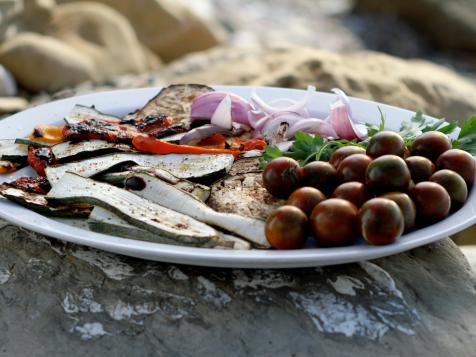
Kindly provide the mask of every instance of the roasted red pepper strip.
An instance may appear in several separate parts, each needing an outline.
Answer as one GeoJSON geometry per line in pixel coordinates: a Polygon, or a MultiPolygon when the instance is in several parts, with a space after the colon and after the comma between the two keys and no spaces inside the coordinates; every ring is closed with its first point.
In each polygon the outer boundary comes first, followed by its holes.
{"type": "Polygon", "coordinates": [[[209,137],[202,140],[195,146],[197,146],[205,148],[218,149],[225,149],[226,143],[225,137],[221,134],[214,134],[210,136],[209,137]]]}
{"type": "Polygon", "coordinates": [[[266,142],[262,139],[253,139],[243,142],[242,145],[241,149],[242,151],[259,150],[264,150],[264,149],[266,146],[266,142]]]}
{"type": "Polygon", "coordinates": [[[181,145],[173,144],[157,139],[153,137],[146,136],[140,135],[142,136],[137,136],[132,139],[132,144],[138,151],[157,154],[168,154],[172,153],[185,154],[232,154],[236,157],[239,153],[238,151],[227,149],[212,149],[193,146],[181,145]]]}
{"type": "Polygon", "coordinates": [[[51,148],[47,147],[36,148],[32,146],[28,146],[28,155],[27,159],[29,164],[40,176],[44,177],[46,176],[45,171],[46,166],[56,163],[56,160],[52,151],[51,148]]]}

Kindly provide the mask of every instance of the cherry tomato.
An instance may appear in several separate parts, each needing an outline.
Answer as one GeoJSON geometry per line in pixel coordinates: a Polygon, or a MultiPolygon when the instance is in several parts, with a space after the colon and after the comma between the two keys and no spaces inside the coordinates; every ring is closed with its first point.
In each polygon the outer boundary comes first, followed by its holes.
{"type": "Polygon", "coordinates": [[[341,182],[357,181],[360,182],[365,183],[365,177],[367,168],[372,161],[372,158],[364,154],[354,154],[347,157],[340,163],[337,175],[341,182]]]}
{"type": "Polygon", "coordinates": [[[293,192],[288,198],[287,203],[289,205],[295,206],[299,208],[308,216],[310,215],[313,209],[317,204],[326,199],[325,195],[317,189],[312,187],[301,187],[293,192]]]}
{"type": "Polygon", "coordinates": [[[271,213],[266,222],[265,229],[265,236],[273,248],[280,249],[297,249],[302,247],[307,237],[307,224],[308,220],[306,214],[297,207],[288,205],[286,206],[282,206],[271,213]]]}
{"type": "Polygon", "coordinates": [[[438,157],[444,152],[451,149],[451,144],[450,140],[447,135],[437,131],[430,131],[424,133],[415,139],[411,147],[411,155],[423,156],[426,157],[432,161],[435,162],[438,157]]]}
{"type": "Polygon", "coordinates": [[[407,232],[411,230],[414,227],[416,219],[416,207],[414,203],[408,195],[404,193],[400,192],[389,192],[379,197],[389,199],[395,202],[399,207],[403,215],[404,221],[404,231],[407,232]]]}
{"type": "Polygon", "coordinates": [[[403,138],[397,133],[392,131],[380,131],[370,138],[366,152],[366,154],[374,158],[385,155],[395,155],[403,157],[404,153],[405,146],[403,138]]]}
{"type": "Polygon", "coordinates": [[[428,180],[430,176],[435,172],[435,166],[429,159],[422,156],[410,156],[405,159],[406,163],[411,175],[412,180],[416,183],[428,180]]]}
{"type": "Polygon", "coordinates": [[[437,170],[448,169],[454,171],[463,177],[469,187],[473,184],[475,177],[476,165],[473,157],[467,152],[462,150],[456,149],[452,149],[442,153],[436,162],[437,170]]]}
{"type": "Polygon", "coordinates": [[[287,198],[291,192],[293,192],[299,185],[302,173],[301,174],[301,169],[297,161],[293,159],[285,157],[280,157],[275,159],[274,159],[267,164],[263,172],[263,186],[274,196],[281,198],[287,198]]]}
{"type": "Polygon", "coordinates": [[[346,182],[338,186],[334,191],[331,198],[339,198],[344,199],[353,203],[356,207],[360,207],[367,199],[366,187],[363,183],[355,181],[349,181],[351,182],[346,182]]]}
{"type": "Polygon", "coordinates": [[[319,244],[325,246],[339,246],[354,244],[357,236],[357,221],[358,209],[353,203],[339,198],[331,198],[316,205],[311,214],[310,223],[316,239],[319,244]]]}
{"type": "Polygon", "coordinates": [[[409,170],[404,160],[396,155],[383,155],[372,161],[368,166],[366,173],[366,182],[368,186],[377,191],[381,192],[394,191],[392,190],[402,191],[407,190],[411,179],[409,170]]]}
{"type": "Polygon", "coordinates": [[[401,211],[398,205],[394,201],[384,198],[373,198],[365,203],[359,210],[359,224],[362,235],[367,242],[374,245],[384,245],[393,243],[402,233],[404,229],[404,219],[401,211]]]}
{"type": "Polygon", "coordinates": [[[337,184],[337,173],[334,167],[330,163],[321,161],[315,161],[305,165],[302,169],[302,183],[304,186],[308,186],[316,188],[326,194],[329,194],[333,191],[337,184]]]}
{"type": "Polygon", "coordinates": [[[445,188],[449,195],[451,200],[451,204],[452,208],[460,208],[465,202],[467,198],[468,192],[466,183],[462,177],[457,173],[451,170],[444,169],[436,172],[430,177],[429,181],[438,183],[445,188]]]}
{"type": "Polygon", "coordinates": [[[423,223],[434,223],[446,217],[450,211],[451,203],[450,197],[446,190],[440,185],[434,182],[425,181],[417,184],[411,189],[410,193],[417,208],[417,218],[423,223]]]}
{"type": "Polygon", "coordinates": [[[358,146],[345,146],[338,149],[332,154],[330,158],[329,163],[334,166],[337,170],[341,162],[347,157],[353,154],[365,154],[366,152],[367,151],[363,148],[358,146]]]}

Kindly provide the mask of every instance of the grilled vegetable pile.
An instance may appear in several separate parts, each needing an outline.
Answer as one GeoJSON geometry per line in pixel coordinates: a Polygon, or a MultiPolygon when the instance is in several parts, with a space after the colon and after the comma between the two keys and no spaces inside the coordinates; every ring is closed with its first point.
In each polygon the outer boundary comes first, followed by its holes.
{"type": "Polygon", "coordinates": [[[299,248],[303,246],[310,230],[319,246],[341,246],[354,244],[361,235],[371,245],[383,245],[392,243],[404,233],[440,221],[463,205],[474,182],[476,166],[472,155],[460,149],[453,149],[449,137],[440,131],[428,131],[418,136],[407,146],[403,137],[394,131],[379,131],[372,136],[364,146],[344,146],[334,151],[327,161],[313,161],[302,166],[293,158],[282,156],[267,162],[263,172],[263,185],[273,195],[287,200],[286,204],[274,211],[268,218],[266,224],[266,237],[273,247],[279,249],[299,248]]]}
{"type": "Polygon", "coordinates": [[[222,249],[278,248],[289,249],[303,247],[311,231],[320,246],[352,245],[361,235],[371,244],[388,244],[394,242],[401,234],[438,221],[463,205],[474,180],[475,166],[472,155],[476,150],[476,117],[470,118],[452,140],[447,135],[458,129],[455,124],[427,120],[420,112],[409,121],[404,121],[399,132],[386,131],[383,113],[380,126],[354,122],[348,98],[341,90],[332,90],[338,95],[326,114],[312,113],[307,106],[315,88],[310,86],[301,100],[282,98],[268,103],[253,92],[249,100],[199,84],[181,84],[165,87],[142,108],[121,117],[102,113],[95,108],[77,105],[64,118],[64,124],[57,126],[42,125],[35,127],[27,138],[0,140],[0,173],[10,172],[29,165],[40,177],[24,177],[0,185],[0,195],[45,215],[87,218],[87,227],[96,232],[160,243],[222,249]]]}

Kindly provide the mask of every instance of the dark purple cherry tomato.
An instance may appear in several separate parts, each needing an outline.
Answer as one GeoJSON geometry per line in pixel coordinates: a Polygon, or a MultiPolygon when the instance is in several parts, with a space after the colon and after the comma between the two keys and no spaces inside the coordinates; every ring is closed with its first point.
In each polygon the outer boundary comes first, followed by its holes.
{"type": "Polygon", "coordinates": [[[310,215],[313,209],[317,204],[326,199],[325,195],[317,189],[313,187],[301,187],[293,192],[288,198],[287,203],[289,205],[295,206],[299,208],[308,216],[310,215]]]}
{"type": "Polygon", "coordinates": [[[444,169],[436,172],[430,177],[429,181],[438,183],[445,188],[449,195],[451,199],[451,207],[455,209],[460,208],[465,202],[467,198],[468,192],[466,183],[462,177],[457,173],[451,170],[444,169]]]}
{"type": "Polygon", "coordinates": [[[440,155],[436,163],[437,170],[448,169],[454,171],[463,177],[463,178],[469,187],[474,183],[476,167],[474,159],[468,152],[458,149],[452,149],[447,151],[440,155]]]}
{"type": "Polygon", "coordinates": [[[363,183],[355,181],[349,181],[351,182],[346,182],[338,186],[334,191],[331,198],[339,198],[352,202],[356,207],[360,207],[367,199],[366,187],[363,183]]]}
{"type": "Polygon", "coordinates": [[[451,200],[449,195],[445,189],[440,185],[434,182],[425,181],[417,184],[411,189],[410,194],[417,208],[417,217],[423,224],[433,223],[445,218],[449,213],[451,205],[451,200]]]}
{"type": "Polygon", "coordinates": [[[404,153],[405,146],[403,138],[397,133],[392,131],[382,131],[377,133],[373,136],[370,139],[367,147],[366,154],[374,158],[385,155],[395,155],[403,157],[404,153]]]}
{"type": "Polygon", "coordinates": [[[365,176],[367,168],[372,161],[372,158],[364,154],[354,154],[347,157],[340,163],[339,168],[337,174],[341,182],[346,182],[355,181],[365,183],[365,176]]]}
{"type": "Polygon", "coordinates": [[[433,163],[444,152],[451,149],[451,144],[450,140],[447,135],[437,131],[430,131],[424,133],[415,139],[411,147],[411,155],[422,156],[429,158],[433,163]]]}
{"type": "Polygon", "coordinates": [[[322,161],[315,161],[305,165],[302,169],[302,185],[316,188],[326,194],[330,194],[337,185],[337,173],[334,167],[330,163],[322,161]]]}
{"type": "Polygon", "coordinates": [[[301,169],[297,161],[293,159],[285,157],[279,157],[271,161],[265,166],[262,177],[263,177],[263,185],[273,196],[281,198],[287,198],[289,194],[299,187],[301,175],[301,169]]]}
{"type": "Polygon", "coordinates": [[[367,168],[366,177],[366,183],[370,188],[379,192],[398,191],[403,191],[407,190],[411,179],[409,170],[404,160],[396,155],[385,155],[379,157],[371,162],[367,168]]]}
{"type": "Polygon", "coordinates": [[[393,243],[399,237],[400,237],[404,229],[404,220],[403,215],[398,205],[392,200],[384,198],[373,198],[365,203],[359,210],[359,225],[362,235],[367,242],[374,245],[384,245],[393,243]]]}
{"type": "Polygon", "coordinates": [[[365,154],[366,152],[367,151],[363,148],[358,146],[345,146],[338,149],[332,154],[330,158],[329,163],[333,165],[336,169],[337,170],[342,160],[351,155],[356,154],[365,154]]]}
{"type": "Polygon", "coordinates": [[[358,210],[356,206],[350,202],[342,199],[332,198],[321,202],[314,208],[311,214],[310,223],[316,239],[319,244],[325,246],[339,246],[354,244],[357,236],[357,218],[358,210]]]}
{"type": "Polygon", "coordinates": [[[408,195],[404,193],[400,192],[389,192],[379,197],[389,199],[395,202],[399,207],[403,215],[404,221],[404,231],[407,232],[411,230],[414,226],[416,221],[416,207],[414,203],[408,195]]]}
{"type": "Polygon", "coordinates": [[[407,166],[410,171],[412,180],[416,183],[424,181],[428,181],[429,177],[435,172],[435,166],[429,159],[422,156],[410,156],[405,159],[407,166]]]}
{"type": "Polygon", "coordinates": [[[272,247],[278,249],[297,249],[302,247],[307,237],[307,226],[308,220],[306,214],[298,208],[294,206],[281,206],[273,212],[271,214],[268,218],[265,225],[265,236],[272,247]]]}

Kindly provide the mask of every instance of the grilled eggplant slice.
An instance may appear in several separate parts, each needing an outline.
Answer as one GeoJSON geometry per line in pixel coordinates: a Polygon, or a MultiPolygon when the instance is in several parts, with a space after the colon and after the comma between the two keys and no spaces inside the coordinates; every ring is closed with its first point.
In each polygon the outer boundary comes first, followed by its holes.
{"type": "Polygon", "coordinates": [[[269,248],[270,246],[264,234],[264,221],[241,216],[230,213],[226,214],[217,212],[210,208],[202,202],[194,197],[155,177],[145,173],[138,173],[129,176],[125,183],[126,187],[139,196],[149,200],[180,213],[186,214],[202,222],[216,226],[246,239],[259,248],[269,248]]]}
{"type": "Polygon", "coordinates": [[[92,209],[92,206],[86,205],[53,205],[48,202],[43,194],[31,192],[27,192],[7,183],[0,184],[0,194],[6,198],[36,212],[50,216],[65,217],[88,217],[92,209]]]}
{"type": "Polygon", "coordinates": [[[217,211],[227,213],[235,213],[243,216],[252,217],[264,220],[278,207],[285,204],[284,200],[277,199],[267,192],[267,191],[262,185],[262,173],[247,173],[241,175],[229,176],[215,183],[211,186],[211,195],[207,202],[210,207],[217,211]]]}
{"type": "MultiPolygon", "coordinates": [[[[90,230],[101,233],[118,236],[131,239],[148,241],[153,242],[177,245],[179,242],[162,237],[137,227],[131,225],[113,213],[100,207],[96,206],[91,213],[87,222],[90,230]]],[[[220,234],[218,240],[213,242],[215,248],[226,249],[232,249],[243,250],[250,249],[250,244],[242,239],[226,234],[220,234]]]]}
{"type": "Polygon", "coordinates": [[[83,121],[94,119],[95,120],[99,120],[107,122],[115,123],[119,123],[121,120],[121,118],[111,115],[102,113],[95,109],[95,107],[90,107],[82,105],[76,104],[73,108],[65,117],[64,120],[67,125],[71,125],[79,123],[83,121]]]}
{"type": "Polygon", "coordinates": [[[213,155],[205,154],[196,155],[180,154],[154,155],[127,153],[117,153],[65,164],[49,166],[45,170],[48,180],[53,184],[59,180],[67,171],[78,174],[85,177],[90,177],[105,171],[114,166],[126,162],[133,162],[141,166],[149,166],[165,170],[177,177],[188,179],[204,179],[211,176],[216,176],[224,174],[230,170],[234,160],[233,156],[228,154],[213,155]]]}
{"type": "Polygon", "coordinates": [[[64,163],[99,156],[116,152],[136,152],[130,145],[121,143],[112,143],[102,140],[88,140],[86,141],[70,141],[57,144],[51,147],[53,154],[59,163],[64,163]]]}
{"type": "Polygon", "coordinates": [[[183,245],[201,246],[213,244],[218,238],[218,233],[211,227],[190,217],[161,206],[127,191],[108,184],[99,182],[68,172],[54,185],[46,197],[49,202],[68,204],[89,204],[99,206],[111,211],[130,224],[166,238],[174,240],[183,245]]]}
{"type": "Polygon", "coordinates": [[[116,186],[123,187],[127,178],[135,173],[146,173],[164,181],[183,191],[188,193],[203,202],[206,202],[210,194],[210,187],[179,178],[164,170],[152,167],[134,166],[127,171],[106,173],[95,177],[95,179],[112,184],[116,186]]]}
{"type": "Polygon", "coordinates": [[[163,114],[165,114],[173,119],[169,129],[165,131],[167,133],[162,135],[173,135],[172,128],[177,133],[189,130],[191,127],[191,120],[190,115],[192,102],[197,96],[215,90],[209,86],[198,84],[174,84],[164,88],[141,109],[132,115],[136,118],[141,118],[154,117],[163,114]]]}

